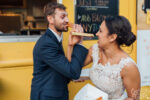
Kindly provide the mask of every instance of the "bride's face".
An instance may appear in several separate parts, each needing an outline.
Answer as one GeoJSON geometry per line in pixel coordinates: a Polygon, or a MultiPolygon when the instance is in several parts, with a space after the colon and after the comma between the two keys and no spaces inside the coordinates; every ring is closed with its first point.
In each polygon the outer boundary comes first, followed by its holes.
{"type": "Polygon", "coordinates": [[[99,47],[103,48],[104,47],[110,43],[109,40],[110,40],[109,35],[110,37],[109,32],[106,26],[105,22],[104,20],[100,26],[99,30],[96,34],[96,35],[98,38],[98,43],[99,47]]]}

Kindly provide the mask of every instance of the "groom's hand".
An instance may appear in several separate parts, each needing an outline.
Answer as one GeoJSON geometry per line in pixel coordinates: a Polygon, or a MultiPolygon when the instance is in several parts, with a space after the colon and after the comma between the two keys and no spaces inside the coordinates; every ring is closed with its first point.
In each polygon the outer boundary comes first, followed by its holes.
{"type": "Polygon", "coordinates": [[[69,44],[70,46],[74,46],[75,44],[83,42],[82,41],[82,36],[80,36],[72,35],[72,32],[83,32],[83,29],[81,25],[75,24],[74,24],[72,29],[69,35],[69,44]]]}

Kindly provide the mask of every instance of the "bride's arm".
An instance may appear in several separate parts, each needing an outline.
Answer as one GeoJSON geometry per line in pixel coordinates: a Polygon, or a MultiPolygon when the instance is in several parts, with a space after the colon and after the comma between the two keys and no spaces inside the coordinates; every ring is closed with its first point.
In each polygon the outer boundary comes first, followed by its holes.
{"type": "Polygon", "coordinates": [[[87,56],[84,62],[84,66],[88,65],[89,64],[93,61],[91,56],[92,54],[92,48],[93,47],[89,48],[87,56]]]}
{"type": "Polygon", "coordinates": [[[132,64],[129,65],[124,67],[121,72],[121,75],[123,79],[123,83],[126,89],[128,96],[129,97],[124,100],[139,100],[140,98],[140,74],[136,65],[132,63],[132,64]]]}

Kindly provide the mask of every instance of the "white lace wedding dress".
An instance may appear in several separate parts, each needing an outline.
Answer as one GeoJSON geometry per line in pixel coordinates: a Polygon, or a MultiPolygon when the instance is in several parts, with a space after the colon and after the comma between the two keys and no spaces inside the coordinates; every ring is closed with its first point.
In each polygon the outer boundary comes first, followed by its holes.
{"type": "Polygon", "coordinates": [[[98,44],[94,44],[96,45],[93,45],[92,55],[93,59],[93,65],[91,69],[90,70],[89,76],[91,80],[95,85],[98,88],[103,91],[107,93],[109,97],[109,100],[123,100],[127,97],[127,93],[123,91],[125,90],[125,88],[123,84],[122,79],[120,75],[120,73],[123,67],[128,64],[132,62],[135,63],[130,57],[124,58],[121,59],[119,63],[119,64],[110,65],[110,63],[105,64],[107,65],[103,65],[100,63],[98,63],[99,59],[100,59],[98,55],[99,55],[99,51],[98,44]]]}

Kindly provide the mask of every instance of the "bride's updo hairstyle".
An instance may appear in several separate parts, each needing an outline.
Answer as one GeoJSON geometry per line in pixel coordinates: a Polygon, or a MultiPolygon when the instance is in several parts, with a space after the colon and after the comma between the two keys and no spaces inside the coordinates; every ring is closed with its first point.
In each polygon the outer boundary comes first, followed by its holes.
{"type": "Polygon", "coordinates": [[[131,25],[128,20],[129,19],[124,18],[126,17],[120,16],[116,16],[114,17],[106,17],[105,21],[106,25],[107,29],[108,27],[109,34],[117,34],[117,36],[116,40],[119,46],[125,44],[126,46],[130,46],[136,39],[136,37],[131,30],[131,25]]]}

